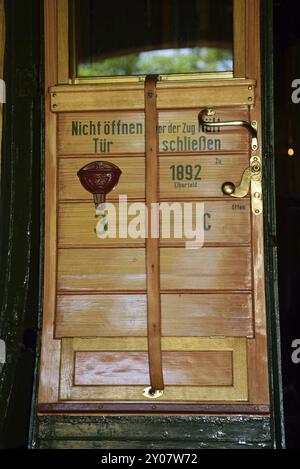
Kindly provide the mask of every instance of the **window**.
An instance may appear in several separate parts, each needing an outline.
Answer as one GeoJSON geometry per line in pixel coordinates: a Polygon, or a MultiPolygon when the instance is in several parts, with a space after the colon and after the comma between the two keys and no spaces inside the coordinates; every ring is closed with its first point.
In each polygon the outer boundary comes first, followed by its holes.
{"type": "Polygon", "coordinates": [[[233,0],[132,0],[128,1],[118,0],[107,2],[96,0],[72,0],[70,5],[71,43],[71,63],[72,75],[77,77],[137,75],[229,71],[233,71],[233,0]]]}

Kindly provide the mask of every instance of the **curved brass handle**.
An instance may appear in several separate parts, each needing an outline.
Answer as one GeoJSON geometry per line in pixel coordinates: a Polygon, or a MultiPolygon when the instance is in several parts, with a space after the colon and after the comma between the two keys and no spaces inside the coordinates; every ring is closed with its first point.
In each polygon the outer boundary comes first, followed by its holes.
{"type": "Polygon", "coordinates": [[[249,168],[246,168],[243,174],[239,185],[235,187],[235,184],[231,182],[227,182],[223,183],[222,187],[222,191],[224,195],[229,195],[233,197],[240,198],[244,197],[248,194],[250,186],[252,171],[251,172],[251,167],[247,167],[249,168]]]}
{"type": "Polygon", "coordinates": [[[210,117],[215,116],[216,112],[213,108],[206,108],[199,112],[198,118],[199,124],[208,127],[225,127],[229,126],[242,127],[246,128],[250,133],[252,137],[251,142],[251,147],[253,151],[258,149],[257,126],[257,122],[255,121],[250,122],[241,120],[233,121],[223,121],[213,122],[205,120],[205,117],[210,117]]]}

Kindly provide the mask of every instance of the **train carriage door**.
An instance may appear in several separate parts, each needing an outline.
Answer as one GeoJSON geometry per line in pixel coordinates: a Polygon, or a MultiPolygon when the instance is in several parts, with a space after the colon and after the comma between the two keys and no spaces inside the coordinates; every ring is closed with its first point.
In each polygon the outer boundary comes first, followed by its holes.
{"type": "Polygon", "coordinates": [[[267,413],[269,409],[268,371],[265,309],[262,180],[262,161],[259,30],[259,0],[129,1],[100,2],[95,0],[45,0],[45,43],[46,57],[45,270],[43,331],[38,410],[43,413],[59,412],[102,413],[267,413]]]}

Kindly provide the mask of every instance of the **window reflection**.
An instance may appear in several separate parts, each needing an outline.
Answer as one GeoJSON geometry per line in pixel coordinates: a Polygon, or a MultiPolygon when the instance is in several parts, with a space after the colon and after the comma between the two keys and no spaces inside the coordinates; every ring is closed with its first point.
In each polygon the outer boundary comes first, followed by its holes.
{"type": "Polygon", "coordinates": [[[114,0],[111,4],[98,0],[72,0],[71,4],[73,31],[73,46],[75,50],[75,75],[80,77],[99,76],[130,75],[205,72],[232,71],[233,67],[232,38],[232,0],[134,0],[128,1],[114,0]]]}

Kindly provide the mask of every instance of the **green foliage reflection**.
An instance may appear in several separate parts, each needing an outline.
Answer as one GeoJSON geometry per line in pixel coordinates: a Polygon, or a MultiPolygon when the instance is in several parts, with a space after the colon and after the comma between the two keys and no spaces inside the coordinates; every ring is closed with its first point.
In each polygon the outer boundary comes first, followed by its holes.
{"type": "Polygon", "coordinates": [[[99,76],[130,75],[160,74],[175,73],[209,72],[222,71],[232,71],[232,52],[226,49],[208,48],[201,48],[170,49],[138,53],[109,58],[88,64],[78,64],[78,76],[82,77],[99,76]]]}

